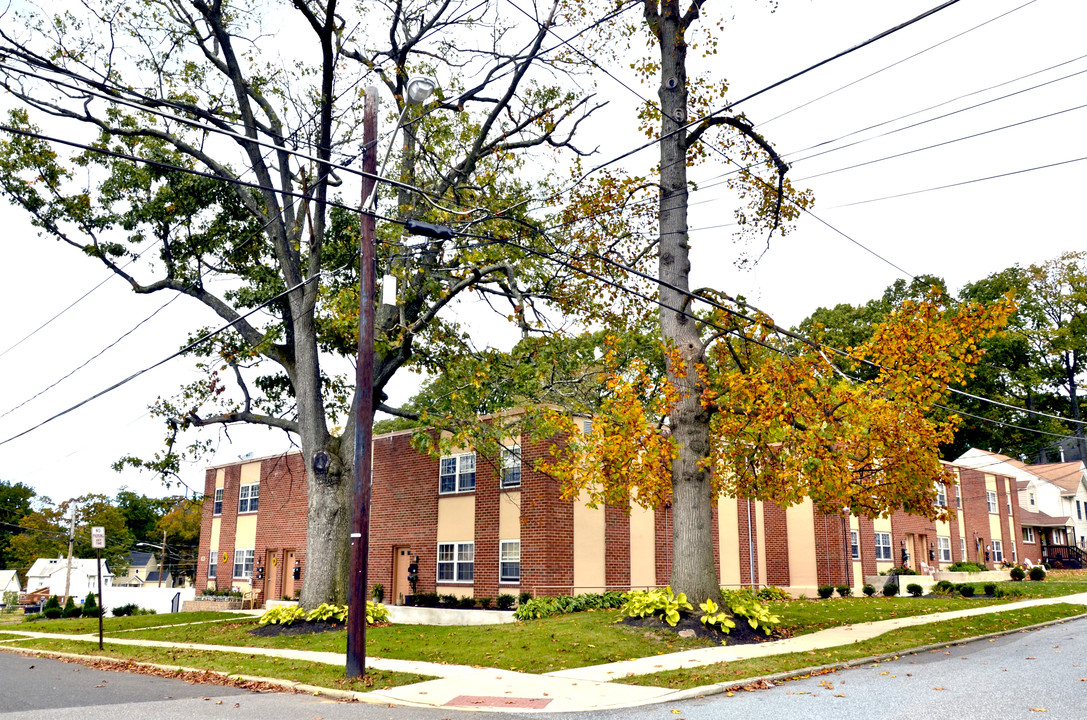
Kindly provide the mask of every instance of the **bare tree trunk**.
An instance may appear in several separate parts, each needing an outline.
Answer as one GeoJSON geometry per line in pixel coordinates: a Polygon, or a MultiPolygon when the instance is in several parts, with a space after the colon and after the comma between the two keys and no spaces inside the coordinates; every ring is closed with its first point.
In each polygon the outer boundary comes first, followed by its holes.
{"type": "Polygon", "coordinates": [[[710,450],[710,412],[700,404],[703,385],[696,368],[702,360],[702,342],[688,296],[690,267],[687,217],[688,195],[686,164],[686,130],[681,129],[687,121],[686,50],[678,1],[664,1],[659,16],[651,16],[647,5],[647,19],[658,37],[661,53],[662,84],[659,90],[662,112],[659,270],[661,307],[659,316],[662,340],[676,355],[668,360],[668,377],[681,394],[670,416],[672,435],[679,449],[672,468],[674,557],[670,581],[675,592],[685,592],[693,603],[721,596],[714,559],[712,537],[713,497],[710,474],[704,464],[710,450]]]}

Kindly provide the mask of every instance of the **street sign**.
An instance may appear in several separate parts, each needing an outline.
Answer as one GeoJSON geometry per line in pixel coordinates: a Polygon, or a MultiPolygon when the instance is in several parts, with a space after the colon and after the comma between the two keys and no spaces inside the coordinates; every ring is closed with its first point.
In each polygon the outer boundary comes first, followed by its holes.
{"type": "Polygon", "coordinates": [[[101,549],[105,548],[105,529],[101,526],[91,526],[91,546],[95,549],[101,549]]]}

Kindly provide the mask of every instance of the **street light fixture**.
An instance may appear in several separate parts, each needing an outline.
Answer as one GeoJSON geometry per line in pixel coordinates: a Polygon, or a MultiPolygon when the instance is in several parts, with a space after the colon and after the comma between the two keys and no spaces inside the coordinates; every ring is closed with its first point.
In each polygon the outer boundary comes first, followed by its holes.
{"type": "MultiPolygon", "coordinates": [[[[377,119],[378,89],[370,85],[366,90],[363,121],[363,177],[361,197],[360,286],[359,328],[356,364],[355,451],[353,485],[353,508],[350,538],[350,563],[348,585],[348,599],[346,677],[363,677],[365,672],[366,608],[369,543],[368,539],[372,474],[373,387],[374,353],[374,313],[376,274],[376,224],[373,209],[376,204],[377,186],[377,119]]],[[[425,101],[437,86],[436,81],[423,77],[411,78],[405,88],[405,103],[417,105],[425,101]]],[[[390,147],[382,164],[382,172],[407,110],[405,105],[390,140],[390,147]]]]}

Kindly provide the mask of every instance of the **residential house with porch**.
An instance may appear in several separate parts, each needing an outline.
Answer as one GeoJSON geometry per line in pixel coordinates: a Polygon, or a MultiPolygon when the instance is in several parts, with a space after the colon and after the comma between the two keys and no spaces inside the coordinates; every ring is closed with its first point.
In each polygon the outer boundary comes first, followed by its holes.
{"type": "MultiPolygon", "coordinates": [[[[61,556],[57,558],[37,558],[27,573],[27,593],[33,593],[42,590],[48,590],[48,594],[63,597],[67,588],[68,594],[79,602],[83,601],[88,593],[98,593],[98,560],[92,559],[72,558],[70,572],[67,557],[61,556]]],[[[103,589],[112,587],[114,575],[110,572],[106,561],[101,561],[103,589]]]]}
{"type": "Polygon", "coordinates": [[[993,472],[1005,473],[1015,478],[1022,521],[1022,543],[1024,556],[1034,561],[1070,567],[1087,567],[1087,474],[1081,461],[1030,465],[1004,455],[974,448],[966,452],[956,460],[957,464],[993,472]]]}

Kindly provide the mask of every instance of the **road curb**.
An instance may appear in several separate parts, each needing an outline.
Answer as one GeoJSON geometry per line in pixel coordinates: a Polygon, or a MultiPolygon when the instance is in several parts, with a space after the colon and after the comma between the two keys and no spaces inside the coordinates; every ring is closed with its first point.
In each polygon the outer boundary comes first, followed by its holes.
{"type": "Polygon", "coordinates": [[[692,699],[739,690],[746,686],[761,682],[781,682],[851,668],[942,648],[958,646],[982,640],[991,639],[1017,633],[1030,631],[1075,620],[1087,619],[1087,612],[1021,627],[939,643],[934,643],[881,654],[761,676],[754,676],[737,681],[702,686],[681,690],[664,696],[650,704],[692,699]]]}

